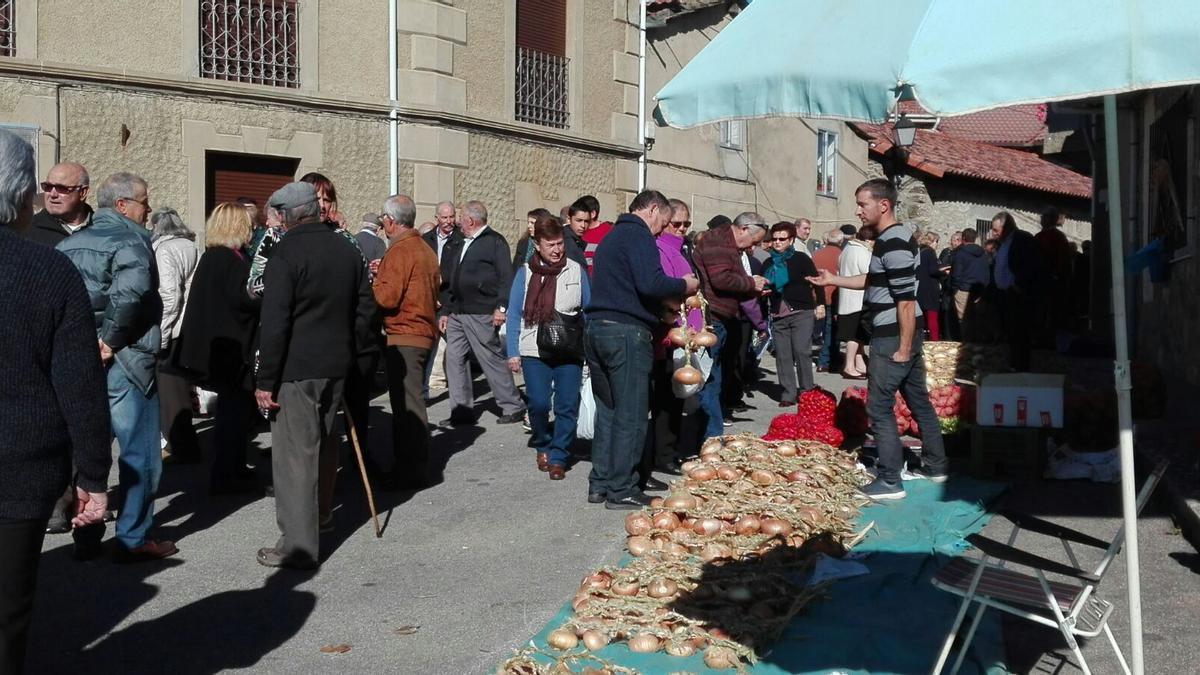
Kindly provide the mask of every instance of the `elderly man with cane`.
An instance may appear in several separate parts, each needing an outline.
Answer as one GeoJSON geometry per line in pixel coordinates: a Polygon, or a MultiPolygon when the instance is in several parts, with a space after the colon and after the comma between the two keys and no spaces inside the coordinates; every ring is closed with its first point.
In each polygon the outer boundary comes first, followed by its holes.
{"type": "Polygon", "coordinates": [[[369,280],[359,252],[344,236],[322,224],[315,189],[308,183],[289,183],[273,194],[267,205],[282,217],[288,233],[276,244],[265,270],[260,329],[260,356],[255,395],[260,409],[272,419],[272,460],[278,525],[282,534],[276,546],[258,550],[257,561],[264,566],[312,569],[319,565],[319,523],[318,488],[320,467],[329,460],[321,455],[337,451],[337,445],[326,441],[333,428],[346,378],[361,347],[356,326],[368,320],[375,307],[369,280]]]}

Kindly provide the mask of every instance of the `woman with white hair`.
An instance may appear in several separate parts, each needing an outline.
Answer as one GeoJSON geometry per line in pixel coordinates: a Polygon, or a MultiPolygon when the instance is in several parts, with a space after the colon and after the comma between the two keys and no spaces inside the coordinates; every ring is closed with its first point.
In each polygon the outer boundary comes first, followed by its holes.
{"type": "Polygon", "coordinates": [[[195,243],[195,234],[188,228],[175,210],[168,208],[154,210],[149,219],[152,235],[152,245],[159,277],[158,291],[162,301],[161,338],[161,352],[157,370],[157,382],[160,400],[160,425],[168,446],[164,449],[165,459],[172,463],[195,463],[201,461],[201,454],[194,430],[192,416],[191,387],[185,378],[171,367],[173,352],[180,336],[182,317],[187,295],[199,256],[195,243]]]}

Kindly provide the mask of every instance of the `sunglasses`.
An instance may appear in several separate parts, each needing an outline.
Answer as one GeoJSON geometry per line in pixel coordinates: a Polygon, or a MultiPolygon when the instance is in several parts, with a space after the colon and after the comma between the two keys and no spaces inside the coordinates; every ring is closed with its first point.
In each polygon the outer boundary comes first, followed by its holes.
{"type": "Polygon", "coordinates": [[[692,223],[690,220],[685,220],[683,221],[670,221],[670,224],[677,227],[690,227],[692,223]]]}
{"type": "Polygon", "coordinates": [[[39,185],[44,193],[49,193],[53,192],[61,194],[67,194],[79,191],[85,187],[81,185],[64,185],[47,182],[43,182],[39,185]]]}
{"type": "Polygon", "coordinates": [[[789,241],[793,238],[789,237],[772,237],[772,241],[779,242],[784,242],[789,241]]]}

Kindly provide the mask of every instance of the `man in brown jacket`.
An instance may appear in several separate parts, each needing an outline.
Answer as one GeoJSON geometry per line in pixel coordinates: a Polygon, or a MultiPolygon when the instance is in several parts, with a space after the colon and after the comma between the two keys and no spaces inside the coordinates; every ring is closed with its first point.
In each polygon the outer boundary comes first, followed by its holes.
{"type": "Polygon", "coordinates": [[[765,287],[766,279],[749,273],[748,262],[743,261],[742,252],[751,249],[764,239],[767,231],[765,222],[758,213],[746,212],[738,215],[733,223],[721,225],[704,233],[694,249],[694,261],[700,274],[703,293],[708,302],[710,314],[714,320],[713,330],[718,337],[718,345],[709,350],[714,361],[708,381],[700,393],[700,408],[708,419],[703,432],[705,438],[722,435],[724,422],[720,400],[724,377],[735,378],[740,393],[741,377],[737,372],[725,372],[725,364],[733,363],[738,350],[745,350],[746,344],[740,337],[740,302],[758,297],[765,287]]]}
{"type": "Polygon", "coordinates": [[[375,299],[382,313],[387,340],[385,355],[393,420],[393,470],[379,481],[385,489],[420,489],[430,484],[428,473],[429,438],[425,402],[422,393],[425,365],[437,337],[435,316],[441,279],[437,257],[415,229],[415,203],[406,195],[394,195],[385,201],[381,221],[388,243],[388,249],[381,261],[373,285],[375,299]]]}

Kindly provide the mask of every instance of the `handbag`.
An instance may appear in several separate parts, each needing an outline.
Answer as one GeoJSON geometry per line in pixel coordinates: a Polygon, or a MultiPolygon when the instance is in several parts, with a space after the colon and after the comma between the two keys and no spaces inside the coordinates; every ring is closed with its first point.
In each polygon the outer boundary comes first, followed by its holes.
{"type": "Polygon", "coordinates": [[[559,359],[580,360],[583,355],[583,332],[584,328],[582,314],[578,313],[569,315],[556,311],[554,319],[538,326],[536,342],[540,358],[547,359],[559,359]]]}

